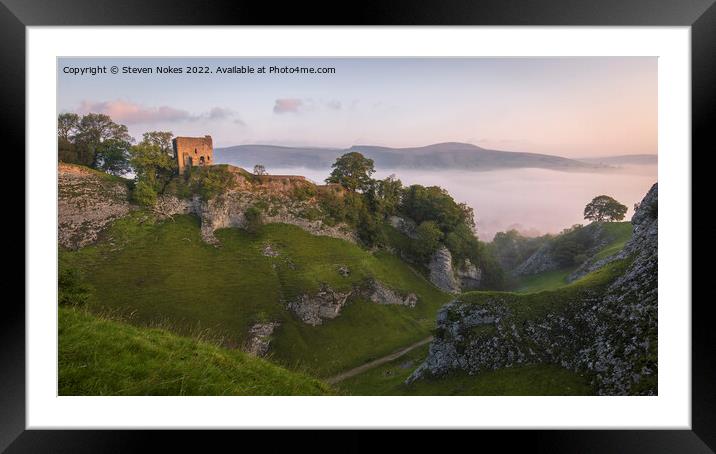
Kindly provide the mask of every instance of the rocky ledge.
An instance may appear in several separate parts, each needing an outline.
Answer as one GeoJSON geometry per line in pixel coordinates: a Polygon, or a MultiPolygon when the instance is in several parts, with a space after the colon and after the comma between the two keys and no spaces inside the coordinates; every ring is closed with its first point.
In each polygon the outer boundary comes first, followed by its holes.
{"type": "Polygon", "coordinates": [[[252,326],[249,331],[249,334],[245,349],[246,352],[255,356],[265,356],[268,352],[270,347],[271,337],[274,331],[281,324],[278,322],[266,322],[264,323],[257,323],[252,326]]]}
{"type": "Polygon", "coordinates": [[[132,208],[128,201],[128,192],[127,185],[120,180],[83,167],[60,163],[58,169],[58,241],[60,246],[71,249],[77,249],[95,242],[103,231],[114,221],[130,212],[132,208]]]}
{"type": "Polygon", "coordinates": [[[327,285],[322,285],[320,290],[313,295],[303,294],[293,300],[288,302],[286,307],[304,323],[314,326],[321,325],[325,319],[333,319],[339,316],[341,310],[347,303],[353,291],[337,292],[327,285]]]}
{"type": "Polygon", "coordinates": [[[428,266],[429,272],[429,280],[436,286],[442,290],[451,293],[458,293],[462,291],[474,290],[479,287],[481,280],[481,270],[467,259],[463,262],[461,266],[455,269],[453,265],[453,259],[449,250],[444,246],[440,246],[434,254],[428,266]]]}
{"type": "Polygon", "coordinates": [[[298,319],[307,324],[314,326],[320,325],[326,320],[330,320],[339,316],[343,308],[354,298],[363,298],[375,304],[394,305],[400,305],[412,308],[419,302],[418,296],[413,293],[403,294],[386,286],[376,279],[370,279],[360,284],[356,284],[350,290],[342,291],[337,291],[324,283],[316,294],[303,294],[286,303],[286,308],[292,312],[298,319]]]}
{"type": "Polygon", "coordinates": [[[484,371],[524,364],[551,363],[590,376],[597,395],[653,395],[657,393],[657,287],[658,257],[657,253],[658,203],[656,183],[644,198],[632,219],[634,234],[621,253],[595,277],[608,277],[590,284],[556,290],[546,295],[484,294],[465,294],[442,308],[438,314],[435,340],[431,343],[427,360],[408,378],[407,383],[429,376],[440,376],[457,369],[474,374],[484,371]],[[540,302],[547,305],[542,311],[533,306],[538,298],[550,298],[540,302]],[[560,298],[560,304],[550,304],[560,298]]]}

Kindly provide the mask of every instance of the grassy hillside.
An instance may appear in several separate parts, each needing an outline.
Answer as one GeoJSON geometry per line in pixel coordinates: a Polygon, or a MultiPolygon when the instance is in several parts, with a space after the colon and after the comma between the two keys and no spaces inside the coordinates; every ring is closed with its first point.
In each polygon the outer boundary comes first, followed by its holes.
{"type": "Polygon", "coordinates": [[[427,356],[428,344],[396,360],[339,383],[335,386],[342,392],[353,395],[589,395],[594,393],[587,378],[554,365],[534,365],[501,369],[472,376],[465,374],[454,374],[440,379],[428,380],[420,380],[408,386],[403,383],[411,373],[427,356]]]}
{"type": "MultiPolygon", "coordinates": [[[[403,385],[406,379],[427,356],[428,348],[427,344],[396,360],[341,382],[336,385],[342,392],[357,395],[589,395],[595,393],[590,383],[591,377],[575,373],[553,364],[541,364],[504,368],[480,373],[472,376],[465,373],[454,373],[445,377],[419,380],[409,385],[403,385]]],[[[489,306],[498,300],[510,308],[515,323],[521,325],[526,320],[535,319],[549,313],[561,313],[588,292],[598,292],[623,273],[629,263],[627,259],[610,264],[572,283],[554,290],[538,291],[529,293],[478,291],[463,293],[459,298],[463,303],[489,306]]],[[[494,327],[485,325],[473,328],[471,335],[483,338],[486,343],[495,334],[494,327]]]]}
{"type": "Polygon", "coordinates": [[[141,328],[91,315],[81,310],[59,307],[59,395],[318,395],[333,394],[328,386],[310,377],[284,369],[267,361],[249,356],[237,350],[228,350],[194,339],[177,336],[165,330],[141,328]]]}
{"type": "MultiPolygon", "coordinates": [[[[538,292],[544,290],[552,290],[567,285],[567,277],[579,267],[576,265],[555,270],[548,271],[531,275],[521,276],[515,284],[514,291],[522,293],[538,292]]],[[[631,222],[609,222],[603,224],[604,235],[608,239],[607,243],[594,254],[589,260],[596,261],[608,257],[617,253],[621,250],[632,235],[633,228],[631,222]]]]}
{"type": "Polygon", "coordinates": [[[189,334],[199,331],[228,347],[239,347],[245,342],[249,328],[257,321],[279,321],[281,325],[272,336],[271,359],[295,369],[305,370],[316,376],[328,376],[389,353],[396,349],[426,337],[434,326],[436,311],[451,298],[437,289],[399,259],[387,253],[372,253],[344,240],[311,235],[294,226],[279,224],[265,225],[255,235],[235,228],[216,231],[221,246],[216,248],[201,241],[198,218],[187,215],[156,224],[140,211],[114,224],[105,242],[76,251],[60,251],[60,266],[80,269],[94,290],[90,308],[96,311],[112,310],[131,315],[132,322],[141,325],[159,324],[181,334],[189,334]],[[380,305],[362,300],[353,301],[346,306],[339,317],[314,327],[299,321],[280,303],[303,293],[315,293],[324,282],[336,290],[346,290],[372,276],[396,291],[417,293],[419,301],[415,308],[380,305]],[[267,245],[280,254],[275,257],[265,256],[262,252],[267,245]],[[347,266],[351,273],[345,278],[338,271],[339,266],[347,266]]]}

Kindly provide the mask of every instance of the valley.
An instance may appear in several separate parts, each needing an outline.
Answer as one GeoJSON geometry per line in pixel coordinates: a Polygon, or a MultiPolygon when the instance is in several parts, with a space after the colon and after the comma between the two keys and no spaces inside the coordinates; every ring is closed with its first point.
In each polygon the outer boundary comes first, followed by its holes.
{"type": "MultiPolygon", "coordinates": [[[[459,395],[464,394],[505,395],[593,394],[599,392],[595,372],[551,355],[538,354],[527,360],[497,360],[505,351],[491,354],[495,362],[487,368],[445,367],[444,358],[436,361],[436,351],[457,352],[456,364],[461,364],[460,347],[466,356],[474,342],[499,341],[502,328],[488,325],[460,327],[473,333],[454,351],[453,337],[445,337],[443,312],[464,302],[492,308],[498,299],[522,323],[557,313],[568,313],[588,294],[599,293],[621,275],[628,263],[621,259],[575,280],[575,272],[620,255],[631,238],[632,226],[630,222],[593,224],[576,233],[564,233],[566,239],[579,233],[586,254],[579,264],[514,275],[508,266],[501,291],[478,288],[491,280],[487,254],[496,254],[493,245],[478,246],[482,256],[471,256],[480,267],[476,287],[450,292],[435,285],[433,265],[422,261],[414,231],[383,225],[385,241],[369,248],[351,231],[350,222],[328,217],[324,188],[286,177],[278,185],[229,166],[215,168],[239,182],[235,189],[221,189],[213,199],[168,195],[151,208],[135,205],[122,189],[128,182],[67,165],[60,168],[61,201],[61,231],[68,240],[60,249],[60,271],[68,271],[67,293],[83,293],[83,304],[60,307],[60,394],[225,394],[459,395]],[[275,388],[267,389],[251,384],[253,367],[279,377],[275,388]],[[254,227],[243,213],[252,206],[261,206],[264,221],[254,227]],[[79,219],[75,207],[84,207],[90,199],[97,208],[90,219],[79,219]],[[231,370],[200,371],[200,362],[218,360],[231,370]],[[146,368],[112,363],[113,355],[129,362],[150,361],[146,368]],[[114,384],[106,379],[118,373],[130,381],[114,384]],[[221,380],[230,380],[234,385],[219,389],[221,380]],[[72,241],[79,236],[92,241],[72,241]],[[117,345],[108,345],[118,335],[117,345]]],[[[562,236],[547,237],[529,259],[549,263],[539,255],[551,255],[562,236]]],[[[462,266],[459,249],[453,249],[453,268],[442,272],[459,274],[462,266]]],[[[509,344],[517,357],[522,347],[509,344]]]]}

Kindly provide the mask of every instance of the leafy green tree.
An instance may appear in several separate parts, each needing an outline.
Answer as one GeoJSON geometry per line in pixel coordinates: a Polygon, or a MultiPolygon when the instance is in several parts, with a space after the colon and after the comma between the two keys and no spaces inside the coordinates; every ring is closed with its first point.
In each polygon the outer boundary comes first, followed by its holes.
{"type": "Polygon", "coordinates": [[[332,166],[333,170],[329,177],[325,181],[329,183],[336,183],[341,185],[351,191],[367,191],[371,185],[371,175],[375,172],[373,159],[365,158],[360,152],[350,152],[340,156],[332,166]]]}
{"type": "Polygon", "coordinates": [[[129,161],[129,151],[131,144],[124,140],[111,138],[105,140],[98,145],[96,151],[96,168],[105,172],[115,175],[123,175],[129,172],[131,169],[129,161]]]}
{"type": "Polygon", "coordinates": [[[625,216],[627,209],[627,207],[611,197],[606,195],[601,195],[594,198],[584,209],[584,219],[599,222],[621,221],[625,216]]]}
{"type": "Polygon", "coordinates": [[[158,146],[162,151],[168,154],[173,155],[172,139],[174,137],[172,131],[152,131],[143,133],[143,138],[141,143],[158,146]]]}
{"type": "Polygon", "coordinates": [[[139,180],[136,184],[132,192],[132,199],[140,205],[150,207],[156,205],[157,196],[157,192],[151,184],[143,180],[139,180]]]}
{"type": "Polygon", "coordinates": [[[89,113],[81,118],[77,127],[77,132],[74,137],[74,141],[75,145],[78,149],[78,153],[81,163],[97,169],[97,149],[102,142],[108,139],[113,139],[120,140],[132,143],[135,140],[129,135],[127,127],[113,122],[110,117],[104,114],[89,113]]]}
{"type": "Polygon", "coordinates": [[[429,260],[432,255],[438,248],[443,237],[443,234],[437,223],[433,221],[424,221],[416,228],[415,232],[417,237],[413,244],[415,255],[425,261],[429,260]]]}
{"type": "Polygon", "coordinates": [[[68,142],[71,141],[72,137],[77,133],[79,125],[80,119],[78,114],[72,113],[63,113],[58,116],[58,138],[68,142]]]}
{"type": "Polygon", "coordinates": [[[124,142],[132,143],[134,139],[129,134],[126,126],[114,123],[108,115],[91,113],[81,117],[73,113],[63,113],[58,116],[58,157],[60,161],[81,164],[102,170],[110,160],[115,165],[118,157],[116,143],[103,149],[105,155],[98,155],[102,142],[111,139],[124,142]],[[113,159],[107,159],[109,153],[113,159]]]}
{"type": "Polygon", "coordinates": [[[460,263],[467,258],[476,265],[480,261],[479,252],[479,242],[471,228],[466,223],[461,223],[452,231],[445,235],[444,244],[450,251],[456,263],[460,263]]]}
{"type": "Polygon", "coordinates": [[[404,191],[400,208],[402,212],[419,224],[425,221],[435,221],[444,234],[454,230],[461,223],[465,223],[469,226],[474,228],[474,213],[467,205],[456,203],[446,190],[437,186],[426,187],[419,185],[412,185],[404,191]]]}
{"type": "Polygon", "coordinates": [[[153,189],[157,193],[162,193],[176,171],[176,161],[170,156],[158,145],[143,141],[138,144],[131,147],[129,151],[130,157],[130,164],[135,173],[137,181],[141,181],[153,189]]]}
{"type": "Polygon", "coordinates": [[[393,175],[381,180],[374,180],[370,188],[366,193],[372,210],[380,217],[386,217],[396,214],[400,205],[403,189],[402,182],[393,175]]]}

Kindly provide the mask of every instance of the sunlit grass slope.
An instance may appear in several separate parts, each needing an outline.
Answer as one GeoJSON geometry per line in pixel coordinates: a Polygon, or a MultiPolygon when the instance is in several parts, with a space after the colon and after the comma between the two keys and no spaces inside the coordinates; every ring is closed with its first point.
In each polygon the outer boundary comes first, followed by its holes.
{"type": "Polygon", "coordinates": [[[162,329],[142,328],[92,315],[82,310],[60,307],[59,315],[59,395],[321,395],[333,393],[329,386],[305,375],[285,369],[262,359],[252,357],[237,350],[228,350],[193,338],[181,337],[162,329]]]}
{"type": "Polygon", "coordinates": [[[94,291],[90,308],[96,311],[111,310],[130,315],[133,323],[143,325],[159,323],[180,334],[202,331],[229,347],[239,347],[245,342],[249,327],[258,321],[272,320],[282,323],[273,335],[271,359],[289,367],[308,371],[317,376],[326,376],[358,365],[428,336],[434,326],[436,310],[450,299],[398,258],[386,253],[372,253],[344,240],[311,235],[295,226],[276,224],[263,226],[257,234],[251,234],[239,229],[226,229],[215,232],[221,243],[219,248],[204,243],[200,236],[199,219],[188,215],[155,224],[140,212],[115,223],[106,242],[73,252],[61,251],[61,266],[79,267],[94,291]],[[415,308],[381,305],[358,299],[346,305],[339,317],[314,327],[303,323],[286,310],[284,302],[304,293],[315,293],[324,282],[336,290],[347,290],[368,278],[374,278],[397,291],[417,293],[419,301],[415,308]],[[276,257],[264,256],[266,244],[279,253],[276,257]],[[337,270],[346,265],[351,273],[345,278],[337,270]]]}

